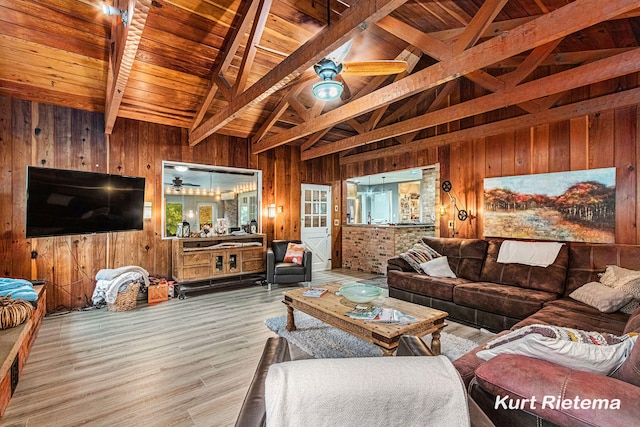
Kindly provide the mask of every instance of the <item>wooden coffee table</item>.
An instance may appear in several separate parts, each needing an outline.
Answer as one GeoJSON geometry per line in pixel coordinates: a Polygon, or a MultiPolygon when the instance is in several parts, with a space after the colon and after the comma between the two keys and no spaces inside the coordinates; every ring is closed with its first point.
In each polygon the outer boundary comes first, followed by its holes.
{"type": "Polygon", "coordinates": [[[432,334],[431,350],[436,355],[440,355],[440,333],[446,325],[445,320],[448,313],[427,307],[389,297],[379,297],[369,304],[398,310],[415,317],[418,321],[407,324],[390,324],[360,320],[347,317],[346,313],[354,308],[355,304],[346,300],[344,297],[335,295],[341,285],[335,284],[327,284],[315,287],[327,288],[329,292],[320,298],[306,297],[301,294],[309,288],[299,288],[284,292],[284,298],[283,303],[287,305],[287,330],[292,332],[296,329],[293,312],[296,309],[366,341],[375,344],[381,348],[384,355],[391,355],[396,348],[402,335],[413,335],[421,337],[428,334],[432,334]]]}

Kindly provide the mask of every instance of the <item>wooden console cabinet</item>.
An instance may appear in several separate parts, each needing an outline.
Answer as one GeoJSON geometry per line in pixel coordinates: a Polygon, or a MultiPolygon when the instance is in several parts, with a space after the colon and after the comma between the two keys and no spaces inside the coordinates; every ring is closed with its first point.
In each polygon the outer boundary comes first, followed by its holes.
{"type": "Polygon", "coordinates": [[[201,290],[223,284],[227,284],[243,276],[263,274],[265,270],[266,254],[266,234],[248,234],[241,236],[226,235],[208,238],[196,238],[174,239],[172,243],[172,275],[178,286],[179,297],[184,299],[184,293],[190,290],[201,290]],[[225,281],[220,279],[230,279],[225,281]]]}
{"type": "Polygon", "coordinates": [[[43,285],[33,286],[38,294],[37,307],[30,318],[22,324],[10,329],[0,330],[0,361],[2,364],[0,368],[0,418],[3,416],[18,382],[20,374],[26,362],[32,346],[46,311],[46,293],[43,285]]]}

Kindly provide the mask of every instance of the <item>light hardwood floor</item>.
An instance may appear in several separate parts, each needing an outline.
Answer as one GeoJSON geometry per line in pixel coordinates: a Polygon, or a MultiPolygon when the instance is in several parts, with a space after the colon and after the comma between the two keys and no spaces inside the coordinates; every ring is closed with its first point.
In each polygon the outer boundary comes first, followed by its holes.
{"type": "MultiPolygon", "coordinates": [[[[264,326],[265,319],[286,314],[280,294],[291,287],[275,287],[270,292],[263,287],[255,285],[236,289],[188,295],[185,300],[174,299],[152,306],[141,304],[131,312],[109,312],[105,309],[73,312],[45,318],[8,409],[0,422],[1,426],[73,426],[84,425],[107,426],[226,426],[233,425],[267,338],[276,335],[264,326]]],[[[314,273],[313,285],[332,282],[352,283],[375,275],[347,270],[314,273]]],[[[446,332],[478,341],[486,339],[487,335],[475,329],[449,322],[446,332]]]]}

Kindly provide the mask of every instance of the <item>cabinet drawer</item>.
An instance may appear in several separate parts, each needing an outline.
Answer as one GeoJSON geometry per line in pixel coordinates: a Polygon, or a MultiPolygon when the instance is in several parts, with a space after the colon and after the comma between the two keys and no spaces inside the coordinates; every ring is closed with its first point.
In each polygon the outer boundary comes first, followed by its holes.
{"type": "Polygon", "coordinates": [[[260,272],[265,270],[265,261],[264,259],[260,259],[248,260],[245,259],[243,263],[242,273],[255,272],[260,272]]]}
{"type": "Polygon", "coordinates": [[[203,266],[187,267],[183,268],[183,280],[198,279],[205,279],[211,276],[211,269],[209,265],[203,266]]]}
{"type": "Polygon", "coordinates": [[[250,259],[264,259],[266,255],[265,252],[264,253],[262,249],[251,249],[243,251],[243,259],[247,260],[250,259]]]}
{"type": "Polygon", "coordinates": [[[211,257],[209,252],[205,252],[201,253],[197,252],[191,253],[183,255],[183,266],[207,265],[211,263],[211,257]]]}

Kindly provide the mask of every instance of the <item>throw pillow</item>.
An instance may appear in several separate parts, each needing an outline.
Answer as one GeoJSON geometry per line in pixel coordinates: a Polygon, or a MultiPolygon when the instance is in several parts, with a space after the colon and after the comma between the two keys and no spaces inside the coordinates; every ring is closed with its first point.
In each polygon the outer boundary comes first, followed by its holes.
{"type": "Polygon", "coordinates": [[[632,300],[633,296],[617,288],[610,288],[598,282],[589,282],[572,292],[569,296],[574,299],[596,308],[600,311],[606,313],[611,313],[619,310],[632,300]]]}
{"type": "MultiPolygon", "coordinates": [[[[627,284],[633,281],[640,281],[640,271],[632,270],[617,266],[618,265],[608,265],[605,271],[600,278],[600,283],[613,288],[617,288],[627,284]]],[[[635,297],[640,299],[640,296],[635,297]]]]}
{"type": "Polygon", "coordinates": [[[620,307],[620,311],[626,314],[632,314],[639,306],[640,308],[640,299],[633,299],[633,300],[621,308],[620,307]]]}
{"type": "Polygon", "coordinates": [[[554,326],[536,324],[527,326],[496,338],[488,342],[483,350],[477,352],[477,356],[484,360],[488,360],[500,354],[519,354],[543,360],[573,369],[607,375],[613,372],[623,364],[626,358],[631,352],[637,338],[637,333],[631,333],[620,336],[610,334],[584,331],[554,326]]]}
{"type": "Polygon", "coordinates": [[[423,273],[423,269],[419,265],[430,260],[442,256],[433,249],[427,245],[419,242],[419,243],[414,244],[412,248],[405,252],[400,254],[400,257],[406,261],[415,271],[419,273],[423,273]]]}
{"type": "Polygon", "coordinates": [[[291,263],[295,263],[302,266],[304,252],[305,250],[305,246],[301,244],[292,243],[288,243],[287,250],[284,257],[283,262],[291,263]]]}
{"type": "Polygon", "coordinates": [[[442,256],[420,264],[421,269],[428,275],[434,277],[452,278],[456,278],[456,276],[451,269],[448,263],[448,260],[446,256],[442,256]]]}

